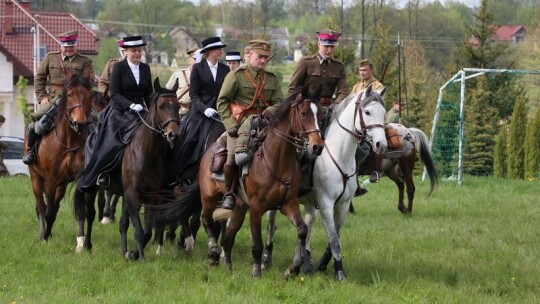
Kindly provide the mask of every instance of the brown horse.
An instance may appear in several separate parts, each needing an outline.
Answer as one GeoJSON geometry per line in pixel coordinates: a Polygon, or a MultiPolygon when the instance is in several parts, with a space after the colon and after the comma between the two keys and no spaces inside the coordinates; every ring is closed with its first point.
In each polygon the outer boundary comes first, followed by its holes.
{"type": "MultiPolygon", "coordinates": [[[[106,190],[124,196],[124,205],[120,222],[121,248],[123,256],[127,258],[138,257],[139,260],[144,260],[144,248],[151,236],[151,229],[143,229],[139,213],[141,206],[145,205],[145,215],[154,207],[158,207],[162,205],[168,196],[172,196],[172,191],[165,190],[164,185],[166,170],[172,159],[172,147],[176,142],[180,131],[178,115],[179,107],[175,94],[178,84],[170,90],[161,87],[157,77],[154,82],[154,97],[150,104],[147,116],[135,132],[132,140],[127,145],[123,153],[123,158],[121,168],[121,176],[111,176],[111,184],[106,190]],[[130,218],[133,225],[137,249],[134,253],[127,253],[127,232],[130,218]]],[[[74,203],[76,216],[79,223],[76,251],[81,251],[83,247],[91,251],[92,245],[91,238],[93,221],[95,217],[94,201],[97,189],[85,193],[78,188],[75,194],[74,203]],[[86,237],[84,231],[84,223],[86,219],[87,223],[86,237]]]]}
{"type": "MultiPolygon", "coordinates": [[[[231,221],[221,241],[225,251],[225,259],[228,269],[232,270],[231,252],[237,232],[241,227],[246,213],[249,207],[252,238],[252,248],[253,262],[252,275],[258,278],[261,274],[261,259],[263,247],[261,235],[261,218],[266,211],[279,209],[297,229],[299,243],[298,253],[288,271],[292,273],[297,271],[304,256],[307,228],[300,215],[299,209],[298,194],[300,183],[300,167],[299,160],[302,154],[307,153],[307,157],[313,158],[321,154],[324,144],[317,126],[318,95],[307,92],[307,87],[301,92],[293,93],[280,105],[269,125],[265,130],[266,136],[260,147],[256,150],[249,166],[243,169],[243,173],[239,181],[238,201],[232,215],[231,221]]],[[[210,170],[210,166],[214,152],[220,148],[215,143],[204,155],[201,161],[199,173],[200,192],[203,209],[202,214],[204,227],[209,236],[209,265],[217,265],[219,258],[215,237],[212,230],[214,226],[212,215],[220,198],[225,191],[224,183],[213,178],[210,170]]]]}
{"type": "MultiPolygon", "coordinates": [[[[382,171],[397,185],[399,193],[397,209],[403,214],[411,214],[413,209],[413,203],[415,191],[415,187],[413,179],[413,172],[415,165],[417,153],[425,168],[430,180],[430,191],[428,195],[432,193],[438,182],[436,169],[429,149],[427,136],[421,130],[414,128],[407,128],[400,124],[388,123],[385,128],[397,130],[397,135],[400,145],[399,147],[387,149],[383,154],[382,171]],[[406,208],[404,202],[404,190],[406,185],[407,191],[408,204],[406,208]]],[[[374,156],[373,152],[359,167],[358,175],[369,175],[375,169],[374,156]]]]}
{"type": "Polygon", "coordinates": [[[35,146],[37,159],[35,163],[29,166],[33,192],[36,199],[36,210],[40,225],[40,237],[41,241],[47,241],[52,234],[52,228],[60,206],[60,202],[63,198],[68,184],[76,179],[84,163],[84,147],[88,133],[87,126],[90,122],[92,86],[89,80],[82,76],[72,76],[70,70],[66,71],[67,80],[58,107],[58,113],[52,130],[43,136],[35,146]]]}

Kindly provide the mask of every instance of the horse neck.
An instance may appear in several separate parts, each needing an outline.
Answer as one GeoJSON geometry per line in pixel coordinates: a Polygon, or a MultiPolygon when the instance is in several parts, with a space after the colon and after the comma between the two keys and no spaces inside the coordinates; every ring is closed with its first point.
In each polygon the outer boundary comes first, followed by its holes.
{"type": "MultiPolygon", "coordinates": [[[[143,152],[146,154],[153,155],[161,156],[163,151],[166,144],[166,139],[162,135],[151,129],[143,123],[139,127],[137,139],[141,142],[143,152]]],[[[153,118],[155,114],[151,108],[145,119],[145,123],[153,128],[157,128],[153,124],[153,118]]]]}
{"type": "Polygon", "coordinates": [[[291,131],[290,121],[286,120],[281,120],[271,131],[267,133],[266,137],[263,143],[263,148],[266,147],[266,152],[265,156],[270,164],[270,162],[278,166],[289,166],[293,163],[297,161],[296,156],[296,147],[276,132],[289,135],[291,131]],[[272,153],[268,153],[268,151],[272,151],[272,153]]]}
{"type": "Polygon", "coordinates": [[[356,150],[357,142],[357,138],[342,128],[342,126],[348,130],[356,134],[358,130],[356,129],[355,122],[355,109],[356,111],[355,103],[351,101],[347,106],[330,124],[327,131],[325,141],[326,145],[325,149],[329,149],[335,158],[345,159],[349,158],[354,161],[354,154],[356,150]],[[353,157],[349,157],[352,153],[353,157]]]}

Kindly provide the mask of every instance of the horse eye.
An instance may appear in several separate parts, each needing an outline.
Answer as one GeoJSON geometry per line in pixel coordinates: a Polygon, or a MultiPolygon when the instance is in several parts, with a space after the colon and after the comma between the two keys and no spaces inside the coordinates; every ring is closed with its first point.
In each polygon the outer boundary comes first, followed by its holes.
{"type": "Polygon", "coordinates": [[[371,116],[370,112],[371,111],[365,111],[365,114],[369,116],[370,114],[371,116]]]}

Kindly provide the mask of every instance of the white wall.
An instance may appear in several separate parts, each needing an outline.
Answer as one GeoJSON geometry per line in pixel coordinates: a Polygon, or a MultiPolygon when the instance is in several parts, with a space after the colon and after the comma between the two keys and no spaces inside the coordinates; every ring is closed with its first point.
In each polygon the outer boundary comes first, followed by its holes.
{"type": "MultiPolygon", "coordinates": [[[[6,121],[0,129],[0,135],[9,136],[24,137],[25,127],[22,112],[17,106],[16,98],[18,93],[16,85],[13,85],[13,64],[7,60],[4,54],[0,53],[0,114],[5,115],[6,121]]],[[[33,86],[27,86],[25,92],[26,97],[28,102],[33,103],[34,97],[33,86]]]]}

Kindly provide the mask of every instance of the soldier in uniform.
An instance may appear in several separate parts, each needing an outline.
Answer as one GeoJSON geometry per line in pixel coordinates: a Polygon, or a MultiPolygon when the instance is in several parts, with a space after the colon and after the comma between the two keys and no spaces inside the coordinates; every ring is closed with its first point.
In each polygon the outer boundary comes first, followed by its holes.
{"type": "Polygon", "coordinates": [[[231,71],[236,70],[242,63],[242,59],[240,54],[241,53],[236,51],[232,51],[230,52],[226,52],[226,56],[225,60],[231,71]]]}
{"type": "Polygon", "coordinates": [[[398,99],[396,99],[393,104],[392,108],[386,113],[385,120],[386,123],[400,123],[400,117],[401,101],[398,99]]]}
{"type": "Polygon", "coordinates": [[[357,93],[363,90],[367,89],[368,86],[371,85],[373,90],[379,91],[383,89],[384,85],[373,76],[373,66],[369,59],[364,59],[359,62],[359,70],[360,80],[352,89],[351,93],[357,93]]]}
{"type": "Polygon", "coordinates": [[[319,51],[316,54],[304,57],[298,62],[290,81],[288,88],[288,94],[292,93],[295,88],[303,86],[309,82],[311,90],[317,90],[318,86],[322,86],[321,103],[324,107],[329,107],[331,108],[346,98],[349,93],[347,86],[345,66],[341,61],[337,60],[332,57],[337,44],[341,33],[329,29],[318,31],[318,47],[319,51]]]}
{"type": "Polygon", "coordinates": [[[246,164],[249,160],[247,149],[247,143],[253,117],[261,113],[267,118],[271,117],[283,99],[283,94],[280,87],[280,82],[275,74],[265,70],[271,51],[271,43],[258,39],[249,41],[250,47],[247,64],[243,65],[236,70],[229,73],[226,77],[217,101],[217,108],[227,132],[227,146],[228,154],[224,169],[226,192],[222,203],[218,209],[233,210],[235,205],[235,181],[238,177],[238,167],[246,164]],[[231,109],[238,114],[234,116],[231,109]],[[237,111],[241,108],[241,114],[237,111]],[[259,89],[260,85],[264,88],[259,89]]]}
{"type": "Polygon", "coordinates": [[[171,89],[174,85],[177,79],[179,85],[176,93],[180,106],[179,115],[182,122],[185,116],[190,109],[191,105],[191,99],[189,95],[190,82],[190,78],[192,67],[196,62],[196,52],[200,49],[194,48],[187,51],[186,53],[188,56],[188,67],[183,69],[178,70],[173,73],[170,78],[166,85],[166,88],[171,89]]]}
{"type": "Polygon", "coordinates": [[[22,161],[28,165],[32,165],[36,158],[33,148],[38,138],[52,128],[53,121],[56,115],[57,105],[62,94],[66,79],[65,70],[69,68],[74,75],[82,75],[90,80],[91,83],[95,84],[95,77],[93,65],[91,59],[77,52],[77,47],[78,31],[72,31],[61,34],[57,36],[61,45],[60,51],[52,52],[48,53],[40,64],[37,71],[35,79],[35,94],[40,103],[40,109],[35,113],[31,115],[34,122],[28,125],[27,145],[27,149],[22,161]]]}
{"type": "Polygon", "coordinates": [[[109,87],[109,78],[114,64],[124,59],[125,57],[125,51],[123,47],[124,42],[123,39],[121,39],[117,41],[118,49],[119,47],[120,56],[119,58],[115,58],[108,60],[108,61],[102,72],[99,83],[98,84],[98,89],[100,93],[105,94],[105,91],[107,91],[109,87]]]}

